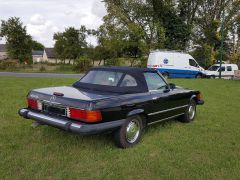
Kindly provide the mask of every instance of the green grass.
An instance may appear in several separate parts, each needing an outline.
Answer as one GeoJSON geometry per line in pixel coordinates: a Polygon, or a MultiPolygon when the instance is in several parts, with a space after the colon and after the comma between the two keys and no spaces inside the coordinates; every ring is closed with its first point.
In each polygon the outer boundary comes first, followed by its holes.
{"type": "Polygon", "coordinates": [[[25,106],[25,98],[28,91],[32,88],[37,88],[49,86],[68,85],[75,81],[75,79],[20,78],[14,78],[0,77],[0,95],[1,99],[0,112],[0,179],[115,179],[220,179],[239,179],[240,175],[240,81],[216,80],[190,80],[186,79],[170,80],[178,85],[201,90],[203,93],[206,105],[198,106],[198,112],[196,120],[192,123],[188,124],[183,124],[176,121],[171,121],[149,127],[145,131],[141,142],[133,148],[124,150],[116,148],[113,142],[110,134],[106,134],[91,136],[81,136],[59,130],[55,128],[45,126],[34,129],[30,127],[31,121],[19,117],[17,113],[18,109],[25,106]]]}

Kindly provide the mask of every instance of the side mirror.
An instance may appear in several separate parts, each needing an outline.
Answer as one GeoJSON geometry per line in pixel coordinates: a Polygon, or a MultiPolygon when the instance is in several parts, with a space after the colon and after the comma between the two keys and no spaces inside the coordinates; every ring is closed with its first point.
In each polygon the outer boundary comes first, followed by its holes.
{"type": "Polygon", "coordinates": [[[171,89],[175,89],[176,87],[177,86],[173,83],[169,83],[169,88],[171,89]]]}

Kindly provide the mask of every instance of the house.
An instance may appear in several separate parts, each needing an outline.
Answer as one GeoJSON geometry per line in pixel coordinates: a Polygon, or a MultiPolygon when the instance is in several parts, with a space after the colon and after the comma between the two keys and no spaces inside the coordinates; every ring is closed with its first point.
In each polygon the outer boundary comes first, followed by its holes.
{"type": "Polygon", "coordinates": [[[42,62],[43,61],[43,57],[44,51],[42,50],[32,50],[32,58],[34,63],[38,62],[42,62]]]}
{"type": "MultiPolygon", "coordinates": [[[[53,63],[61,63],[61,60],[59,59],[57,59],[56,54],[54,48],[45,48],[43,54],[43,60],[44,62],[53,63]]],[[[73,64],[73,62],[68,59],[65,59],[65,63],[69,63],[73,64]]]]}
{"type": "Polygon", "coordinates": [[[4,60],[7,59],[7,54],[6,45],[4,44],[0,44],[0,60],[4,60]]]}
{"type": "Polygon", "coordinates": [[[43,61],[51,63],[58,63],[58,59],[57,61],[55,53],[54,48],[45,48],[43,54],[43,61]]]}

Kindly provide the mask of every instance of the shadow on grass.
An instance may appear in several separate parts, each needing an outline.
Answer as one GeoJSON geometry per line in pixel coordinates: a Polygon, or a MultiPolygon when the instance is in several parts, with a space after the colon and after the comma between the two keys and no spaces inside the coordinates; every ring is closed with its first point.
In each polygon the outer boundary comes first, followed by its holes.
{"type": "MultiPolygon", "coordinates": [[[[78,148],[82,150],[86,149],[87,150],[98,151],[98,148],[106,148],[106,149],[110,148],[114,148],[115,146],[112,135],[112,132],[105,132],[100,134],[88,135],[80,135],[75,133],[69,132],[49,126],[45,125],[33,129],[33,135],[39,144],[41,143],[45,145],[47,144],[60,146],[64,149],[65,148],[70,149],[74,148],[78,148]]],[[[171,120],[163,121],[147,127],[144,130],[143,136],[148,136],[152,134],[153,133],[157,133],[162,129],[166,130],[179,123],[181,123],[174,119],[171,120]]]]}

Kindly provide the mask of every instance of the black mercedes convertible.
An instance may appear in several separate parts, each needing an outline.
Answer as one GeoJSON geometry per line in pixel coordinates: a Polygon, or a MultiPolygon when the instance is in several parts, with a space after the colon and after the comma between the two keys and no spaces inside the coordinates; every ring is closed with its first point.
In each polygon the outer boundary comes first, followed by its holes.
{"type": "Polygon", "coordinates": [[[116,67],[99,67],[91,69],[78,81],[71,86],[53,87],[30,90],[27,96],[28,107],[19,110],[19,114],[24,118],[34,120],[36,126],[41,125],[47,125],[56,127],[64,130],[81,134],[94,134],[108,131],[112,133],[117,146],[124,148],[131,147],[139,142],[144,128],[149,125],[171,119],[176,118],[180,121],[185,123],[193,121],[196,115],[196,105],[205,103],[201,97],[201,93],[197,91],[178,87],[173,84],[167,82],[157,70],[144,68],[116,67]]]}

